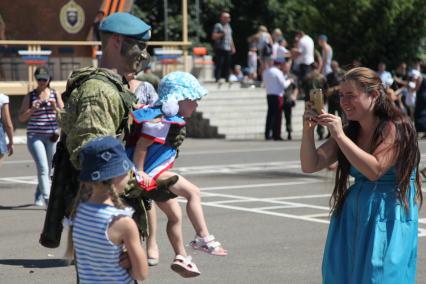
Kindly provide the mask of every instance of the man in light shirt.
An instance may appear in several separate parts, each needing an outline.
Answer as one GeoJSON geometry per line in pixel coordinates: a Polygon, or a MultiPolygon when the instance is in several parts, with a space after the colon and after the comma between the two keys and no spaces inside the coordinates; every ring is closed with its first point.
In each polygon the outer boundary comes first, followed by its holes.
{"type": "Polygon", "coordinates": [[[313,39],[302,31],[296,31],[296,39],[298,39],[298,43],[297,47],[292,49],[293,59],[297,59],[300,63],[299,76],[299,80],[303,80],[304,78],[312,69],[311,65],[314,63],[314,43],[313,39]]]}
{"type": "MultiPolygon", "coordinates": [[[[265,139],[270,140],[272,139],[276,141],[283,140],[281,137],[281,129],[283,97],[284,92],[287,87],[292,83],[292,79],[286,79],[283,73],[280,69],[281,65],[285,62],[284,60],[274,59],[272,65],[264,71],[262,76],[267,95],[267,100],[268,108],[266,120],[265,131],[265,139]]],[[[273,60],[272,59],[268,59],[269,63],[273,60]]]]}
{"type": "Polygon", "coordinates": [[[377,74],[378,74],[381,80],[385,87],[389,87],[391,86],[393,82],[393,78],[390,72],[386,71],[386,64],[382,62],[378,64],[378,70],[377,74]]]}

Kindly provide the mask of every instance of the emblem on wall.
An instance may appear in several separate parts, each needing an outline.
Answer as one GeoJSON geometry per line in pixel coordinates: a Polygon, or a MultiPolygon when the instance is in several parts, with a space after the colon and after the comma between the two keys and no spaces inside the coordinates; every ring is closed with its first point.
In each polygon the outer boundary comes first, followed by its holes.
{"type": "Polygon", "coordinates": [[[84,25],[85,20],[85,16],[84,11],[81,6],[77,4],[74,0],[71,0],[61,8],[60,13],[60,22],[62,27],[69,33],[73,34],[77,33],[81,30],[84,25]]]}

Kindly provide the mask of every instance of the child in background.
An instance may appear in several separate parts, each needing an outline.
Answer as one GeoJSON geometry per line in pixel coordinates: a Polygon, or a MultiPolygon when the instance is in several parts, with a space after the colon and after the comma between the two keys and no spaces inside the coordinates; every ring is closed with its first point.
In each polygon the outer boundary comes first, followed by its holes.
{"type": "Polygon", "coordinates": [[[407,86],[405,90],[405,105],[407,108],[409,117],[410,117],[413,122],[414,122],[414,114],[416,98],[416,82],[414,81],[409,81],[407,86]]]}
{"type": "Polygon", "coordinates": [[[4,155],[8,153],[9,156],[13,154],[13,127],[9,109],[9,97],[1,93],[0,94],[0,166],[4,155]],[[6,145],[5,131],[8,137],[8,142],[6,145]]]}
{"type": "Polygon", "coordinates": [[[70,238],[67,256],[73,257],[73,245],[75,249],[75,256],[79,280],[79,283],[134,283],[134,280],[144,280],[147,276],[147,258],[141,245],[137,226],[131,217],[134,210],[124,207],[119,196],[123,191],[129,179],[129,172],[133,167],[132,162],[128,159],[123,147],[117,139],[109,136],[92,139],[82,147],[80,155],[81,170],[80,175],[80,191],[76,197],[74,207],[71,213],[72,225],[70,229],[70,238]],[[123,252],[124,246],[127,251],[130,267],[128,271],[119,265],[120,256],[123,252]]]}
{"type": "MultiPolygon", "coordinates": [[[[142,179],[148,187],[152,181],[165,179],[177,175],[169,171],[177,156],[177,149],[169,143],[167,137],[170,127],[182,127],[186,124],[184,118],[189,118],[197,106],[197,101],[208,93],[191,74],[183,72],[172,72],[163,78],[158,86],[159,101],[156,107],[145,107],[135,111],[132,114],[135,123],[140,124],[138,138],[134,144],[129,144],[128,154],[132,157],[142,179]]],[[[167,190],[154,190],[146,192],[146,196],[153,199],[161,210],[166,214],[168,219],[167,228],[169,239],[176,255],[171,266],[172,269],[183,277],[194,277],[201,274],[186,252],[183,241],[182,230],[182,216],[181,209],[175,197],[182,196],[188,201],[186,207],[188,216],[196,232],[195,238],[190,245],[195,249],[203,251],[213,255],[227,256],[227,251],[223,249],[220,243],[216,241],[214,236],[209,234],[202,209],[199,188],[180,175],[178,181],[167,190]]]]}
{"type": "Polygon", "coordinates": [[[229,81],[232,82],[242,82],[244,78],[244,75],[241,69],[241,65],[235,65],[229,77],[229,81]]]}
{"type": "Polygon", "coordinates": [[[249,82],[253,82],[257,80],[257,63],[258,59],[256,45],[255,47],[254,43],[250,43],[250,47],[248,53],[247,59],[248,77],[249,82]]]}

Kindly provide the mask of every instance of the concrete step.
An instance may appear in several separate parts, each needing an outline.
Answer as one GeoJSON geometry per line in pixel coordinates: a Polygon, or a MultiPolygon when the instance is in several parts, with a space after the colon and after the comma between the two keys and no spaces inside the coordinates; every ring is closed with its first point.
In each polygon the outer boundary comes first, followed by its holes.
{"type": "MultiPolygon", "coordinates": [[[[199,103],[198,112],[200,112],[203,119],[208,122],[209,127],[214,127],[218,134],[223,136],[227,139],[264,139],[264,131],[267,108],[266,94],[264,88],[254,88],[246,89],[233,87],[229,89],[215,89],[214,85],[208,86],[209,94],[199,103]]],[[[293,136],[296,140],[301,137],[304,107],[304,101],[298,101],[293,111],[292,118],[293,136]]],[[[285,125],[285,121],[283,116],[282,129],[282,136],[286,138],[285,125]]]]}

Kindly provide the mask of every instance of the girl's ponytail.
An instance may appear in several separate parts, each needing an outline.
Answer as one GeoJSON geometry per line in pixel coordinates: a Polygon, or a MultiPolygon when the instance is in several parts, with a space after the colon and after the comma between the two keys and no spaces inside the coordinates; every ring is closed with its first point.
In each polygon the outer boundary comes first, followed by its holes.
{"type": "MultiPolygon", "coordinates": [[[[80,184],[80,188],[73,202],[73,205],[70,212],[69,218],[71,222],[74,220],[76,213],[78,207],[81,202],[85,202],[86,201],[91,197],[92,193],[92,187],[90,183],[82,182],[80,184]]],[[[70,226],[69,225],[67,248],[65,253],[65,257],[71,260],[74,258],[74,247],[72,239],[72,227],[73,229],[72,222],[70,226]]]]}
{"type": "Polygon", "coordinates": [[[104,181],[103,183],[108,186],[108,191],[112,201],[114,205],[114,207],[121,209],[125,208],[125,207],[122,201],[117,192],[115,187],[112,183],[112,180],[106,180],[108,181],[104,181]]]}

